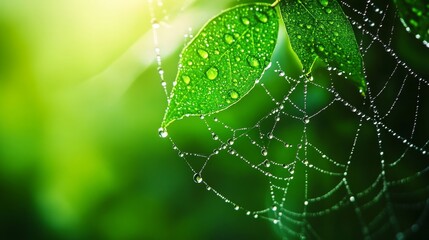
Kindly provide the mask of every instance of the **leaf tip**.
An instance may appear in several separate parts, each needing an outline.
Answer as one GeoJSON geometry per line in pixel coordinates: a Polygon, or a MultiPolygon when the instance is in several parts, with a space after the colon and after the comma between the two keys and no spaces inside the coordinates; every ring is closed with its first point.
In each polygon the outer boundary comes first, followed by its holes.
{"type": "Polygon", "coordinates": [[[361,81],[361,83],[359,87],[358,86],[359,90],[359,92],[365,99],[366,95],[367,89],[367,84],[364,78],[361,81]]]}

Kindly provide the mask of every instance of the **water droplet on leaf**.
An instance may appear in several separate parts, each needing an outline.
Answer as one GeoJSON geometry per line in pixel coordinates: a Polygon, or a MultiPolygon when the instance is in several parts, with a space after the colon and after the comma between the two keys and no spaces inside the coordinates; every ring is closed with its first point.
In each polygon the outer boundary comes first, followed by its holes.
{"type": "Polygon", "coordinates": [[[266,23],[268,20],[268,18],[266,14],[261,12],[256,12],[256,15],[259,21],[263,23],[266,23]]]}
{"type": "Polygon", "coordinates": [[[238,99],[239,97],[239,93],[234,90],[233,89],[230,93],[230,97],[233,99],[238,99]]]}
{"type": "Polygon", "coordinates": [[[248,60],[249,65],[256,68],[257,66],[258,68],[260,64],[258,60],[259,59],[257,59],[254,57],[249,57],[248,60]]]}
{"type": "Polygon", "coordinates": [[[234,40],[233,36],[229,34],[225,34],[224,39],[227,44],[231,44],[235,41],[234,40]]]}
{"type": "Polygon", "coordinates": [[[205,59],[208,58],[209,54],[208,56],[208,52],[202,49],[200,49],[197,51],[200,56],[205,59]]]}
{"type": "Polygon", "coordinates": [[[319,3],[324,7],[326,7],[329,3],[329,1],[327,0],[319,0],[319,3]]]}
{"type": "Polygon", "coordinates": [[[243,24],[248,25],[250,24],[250,20],[246,17],[242,17],[244,18],[241,18],[243,24]]]}
{"type": "Polygon", "coordinates": [[[189,76],[184,75],[183,77],[182,75],[182,78],[183,82],[187,85],[189,84],[191,80],[189,76]]]}
{"type": "Polygon", "coordinates": [[[218,69],[214,67],[212,67],[206,71],[206,75],[209,80],[213,80],[217,78],[218,74],[218,69]]]}

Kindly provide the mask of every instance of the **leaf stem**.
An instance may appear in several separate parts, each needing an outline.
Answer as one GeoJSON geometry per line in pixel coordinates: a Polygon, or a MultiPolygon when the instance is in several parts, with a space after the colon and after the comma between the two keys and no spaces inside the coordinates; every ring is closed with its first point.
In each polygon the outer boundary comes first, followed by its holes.
{"type": "Polygon", "coordinates": [[[272,8],[276,7],[281,0],[275,0],[275,2],[271,4],[271,7],[274,7],[272,8]]]}

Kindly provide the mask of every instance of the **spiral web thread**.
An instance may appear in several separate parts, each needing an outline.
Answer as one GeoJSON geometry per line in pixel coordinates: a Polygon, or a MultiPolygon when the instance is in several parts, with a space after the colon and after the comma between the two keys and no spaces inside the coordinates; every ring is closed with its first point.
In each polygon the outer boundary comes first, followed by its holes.
{"type": "MultiPolygon", "coordinates": [[[[179,145],[171,134],[168,138],[177,154],[190,167],[195,182],[205,186],[208,190],[238,211],[255,218],[267,219],[278,226],[282,236],[286,239],[306,238],[319,239],[354,235],[359,239],[395,238],[400,239],[416,234],[424,237],[429,207],[429,113],[429,83],[425,74],[416,71],[396,53],[396,38],[405,31],[401,25],[394,7],[385,2],[368,1],[358,6],[345,2],[341,3],[356,33],[364,63],[369,89],[365,98],[348,93],[341,82],[347,82],[346,75],[327,65],[327,81],[319,81],[308,76],[291,77],[286,75],[281,62],[273,62],[269,70],[284,84],[286,91],[280,94],[265,80],[257,81],[256,89],[265,94],[271,104],[264,114],[248,126],[238,127],[230,125],[227,120],[222,120],[222,114],[200,117],[207,131],[204,136],[213,143],[211,151],[200,153],[192,152],[192,148],[179,145]],[[224,186],[216,184],[216,179],[205,178],[208,166],[216,164],[219,158],[225,158],[233,162],[240,161],[251,173],[267,182],[270,203],[261,209],[254,209],[246,206],[246,202],[223,192],[224,186]],[[345,123],[350,126],[345,134],[334,126],[345,123]],[[324,96],[317,107],[312,106],[320,94],[324,96]],[[339,114],[335,122],[329,123],[333,119],[332,114],[339,114]],[[334,231],[322,230],[328,226],[334,231]],[[289,135],[287,129],[296,133],[289,135]]],[[[163,10],[163,2],[148,0],[152,16],[156,58],[161,84],[168,99],[168,92],[163,70],[157,32],[161,27],[157,13],[163,10]]],[[[184,36],[192,39],[192,29],[184,36]]]]}

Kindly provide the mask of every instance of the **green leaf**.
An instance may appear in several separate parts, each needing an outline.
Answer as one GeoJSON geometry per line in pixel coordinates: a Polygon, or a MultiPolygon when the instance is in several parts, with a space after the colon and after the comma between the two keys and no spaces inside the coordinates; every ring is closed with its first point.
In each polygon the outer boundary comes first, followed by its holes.
{"type": "Polygon", "coordinates": [[[223,12],[209,21],[182,51],[175,85],[171,92],[168,106],[165,113],[162,125],[164,129],[171,123],[186,116],[190,116],[211,114],[225,109],[237,102],[247,94],[261,77],[269,63],[278,37],[279,18],[275,9],[264,3],[255,3],[236,6],[223,12]]]}
{"type": "Polygon", "coordinates": [[[292,48],[297,54],[306,73],[310,73],[313,65],[318,57],[332,68],[336,68],[338,72],[354,82],[358,87],[361,93],[364,94],[366,90],[366,84],[362,60],[353,30],[346,16],[342,10],[340,5],[334,0],[284,0],[280,2],[280,7],[292,48]]]}
{"type": "Polygon", "coordinates": [[[424,0],[394,0],[398,10],[400,17],[401,21],[405,27],[407,31],[413,33],[417,39],[421,39],[426,46],[429,47],[429,4],[427,0],[423,1],[424,0]]]}

